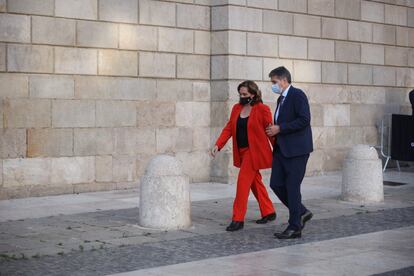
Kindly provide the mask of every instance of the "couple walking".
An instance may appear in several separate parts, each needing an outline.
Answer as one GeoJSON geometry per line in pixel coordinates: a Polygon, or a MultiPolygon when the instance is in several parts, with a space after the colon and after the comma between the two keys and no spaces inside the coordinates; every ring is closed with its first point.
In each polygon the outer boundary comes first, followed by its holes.
{"type": "Polygon", "coordinates": [[[313,214],[302,204],[300,188],[304,176],[309,155],[313,151],[312,136],[310,122],[311,118],[308,100],[303,91],[292,86],[290,72],[283,66],[272,70],[269,74],[273,92],[280,95],[278,99],[275,113],[273,117],[269,108],[261,99],[261,93],[257,85],[252,81],[245,81],[239,84],[238,91],[241,100],[233,106],[229,121],[223,129],[211,152],[213,157],[220,151],[231,137],[233,145],[233,158],[234,166],[240,168],[237,183],[237,189],[233,207],[233,216],[231,224],[225,229],[229,231],[236,231],[243,228],[250,188],[258,201],[262,218],[256,221],[260,225],[276,219],[276,213],[262,180],[260,169],[272,168],[270,183],[271,188],[280,200],[289,210],[289,225],[282,233],[275,233],[275,238],[286,239],[300,238],[306,222],[312,218],[313,214]]]}

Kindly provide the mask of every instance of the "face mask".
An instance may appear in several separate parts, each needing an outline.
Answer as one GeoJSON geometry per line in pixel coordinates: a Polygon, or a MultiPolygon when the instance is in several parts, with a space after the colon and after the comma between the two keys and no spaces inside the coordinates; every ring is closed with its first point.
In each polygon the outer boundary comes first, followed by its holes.
{"type": "Polygon", "coordinates": [[[272,84],[272,92],[278,94],[280,94],[282,92],[280,86],[279,87],[278,83],[274,84],[272,84]]]}
{"type": "Polygon", "coordinates": [[[240,104],[245,105],[250,103],[252,99],[249,97],[240,97],[240,104]]]}

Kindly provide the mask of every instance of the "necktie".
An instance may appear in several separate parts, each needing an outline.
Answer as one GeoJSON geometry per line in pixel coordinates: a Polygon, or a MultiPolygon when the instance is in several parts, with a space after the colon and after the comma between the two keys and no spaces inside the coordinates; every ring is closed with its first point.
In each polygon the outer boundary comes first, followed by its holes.
{"type": "Polygon", "coordinates": [[[280,111],[281,108],[284,102],[285,96],[281,95],[280,97],[279,104],[276,111],[275,116],[275,124],[276,124],[280,111]]]}

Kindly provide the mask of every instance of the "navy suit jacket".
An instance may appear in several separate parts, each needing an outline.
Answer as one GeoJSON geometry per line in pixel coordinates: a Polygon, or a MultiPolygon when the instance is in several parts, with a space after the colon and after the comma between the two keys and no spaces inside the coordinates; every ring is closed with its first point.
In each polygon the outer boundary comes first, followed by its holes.
{"type": "MultiPolygon", "coordinates": [[[[291,86],[285,99],[280,109],[276,124],[280,126],[280,132],[276,136],[276,142],[280,149],[282,155],[288,158],[295,157],[308,154],[313,151],[313,146],[311,126],[310,124],[311,120],[310,108],[307,97],[303,91],[292,86],[291,86]]],[[[279,106],[281,97],[279,97],[277,106],[279,106]]]]}

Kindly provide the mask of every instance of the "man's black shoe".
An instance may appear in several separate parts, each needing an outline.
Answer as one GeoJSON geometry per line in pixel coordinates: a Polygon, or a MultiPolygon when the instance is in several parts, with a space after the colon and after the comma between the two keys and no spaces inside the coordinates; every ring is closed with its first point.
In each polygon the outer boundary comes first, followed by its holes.
{"type": "Polygon", "coordinates": [[[274,236],[279,239],[290,239],[301,238],[301,230],[295,230],[287,228],[286,230],[281,233],[275,233],[274,236]]]}
{"type": "Polygon", "coordinates": [[[306,211],[301,217],[302,230],[305,226],[306,222],[307,222],[312,219],[313,215],[313,213],[311,211],[307,210],[306,211]]]}
{"type": "Polygon", "coordinates": [[[226,228],[226,231],[230,231],[231,232],[241,230],[244,226],[244,222],[232,221],[230,225],[226,228]]]}
{"type": "Polygon", "coordinates": [[[272,214],[267,215],[256,221],[257,224],[265,224],[270,221],[274,221],[276,218],[276,213],[272,213],[272,214]]]}

